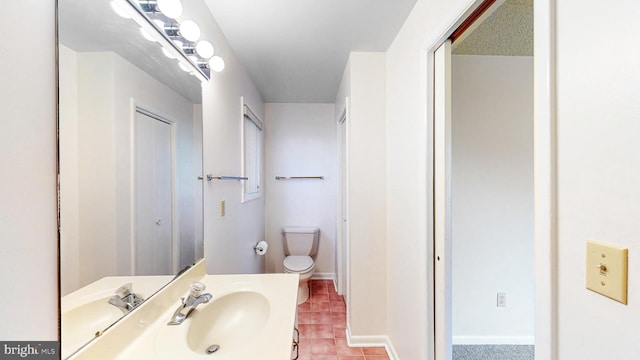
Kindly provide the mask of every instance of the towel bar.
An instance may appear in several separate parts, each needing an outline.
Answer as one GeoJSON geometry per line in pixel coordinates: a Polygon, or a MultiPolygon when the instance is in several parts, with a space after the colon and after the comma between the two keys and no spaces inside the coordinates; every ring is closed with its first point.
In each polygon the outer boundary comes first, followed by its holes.
{"type": "Polygon", "coordinates": [[[319,179],[323,180],[324,178],[324,176],[276,176],[275,179],[277,180],[281,180],[300,179],[319,179]]]}

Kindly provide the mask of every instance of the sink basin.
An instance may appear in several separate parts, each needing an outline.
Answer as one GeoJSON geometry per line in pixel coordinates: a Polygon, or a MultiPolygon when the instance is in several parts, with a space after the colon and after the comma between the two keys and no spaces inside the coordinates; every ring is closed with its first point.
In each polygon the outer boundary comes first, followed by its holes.
{"type": "Polygon", "coordinates": [[[61,335],[64,340],[64,348],[76,349],[94,337],[96,332],[103,331],[105,327],[119,319],[123,314],[121,310],[108,303],[109,297],[100,298],[80,305],[67,311],[62,313],[62,315],[64,325],[61,330],[61,335]]]}
{"type": "MultiPolygon", "coordinates": [[[[214,297],[210,302],[199,305],[189,317],[180,325],[166,325],[176,307],[166,312],[159,325],[153,342],[154,359],[200,359],[231,360],[250,359],[271,360],[290,359],[295,315],[298,277],[287,274],[270,274],[266,275],[228,275],[206,276],[202,281],[207,287],[206,292],[210,292],[214,297]],[[213,353],[208,352],[215,344],[218,349],[213,353]]],[[[143,354],[140,347],[135,351],[126,354],[130,359],[143,354]]]]}
{"type": "Polygon", "coordinates": [[[196,309],[189,324],[184,324],[189,326],[187,334],[187,342],[191,350],[196,353],[207,354],[207,350],[210,346],[215,344],[221,347],[216,353],[221,355],[225,353],[236,352],[244,347],[260,334],[269,317],[270,306],[268,300],[262,295],[256,292],[244,291],[229,294],[221,297],[196,309]]]}
{"type": "Polygon", "coordinates": [[[143,359],[166,360],[189,360],[193,359],[224,360],[258,359],[263,360],[291,360],[293,331],[296,313],[299,275],[293,274],[199,275],[205,271],[203,262],[194,275],[179,278],[142,305],[130,315],[119,321],[89,346],[82,349],[71,358],[75,360],[113,359],[118,360],[143,359]],[[181,325],[167,325],[180,303],[180,299],[189,292],[189,284],[195,280],[206,285],[206,291],[214,296],[208,303],[200,304],[181,325]],[[206,351],[215,344],[220,348],[212,354],[206,351]]]}
{"type": "Polygon", "coordinates": [[[89,341],[95,338],[95,333],[103,331],[123,316],[123,312],[115,306],[108,303],[109,299],[115,294],[115,290],[124,284],[132,282],[134,292],[145,299],[173,278],[172,276],[155,276],[123,277],[116,276],[112,277],[105,277],[67,295],[61,299],[61,352],[62,358],[66,358],[89,341]]]}

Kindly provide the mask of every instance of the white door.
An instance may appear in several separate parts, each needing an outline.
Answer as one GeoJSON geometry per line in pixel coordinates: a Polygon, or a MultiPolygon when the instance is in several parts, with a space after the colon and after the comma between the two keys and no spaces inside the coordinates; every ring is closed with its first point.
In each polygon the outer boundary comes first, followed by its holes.
{"type": "Polygon", "coordinates": [[[451,127],[451,41],[448,40],[436,50],[434,61],[434,160],[434,255],[435,289],[435,360],[452,360],[451,301],[452,290],[451,285],[452,266],[451,249],[451,127]]]}
{"type": "Polygon", "coordinates": [[[134,253],[135,275],[167,275],[173,273],[172,262],[172,168],[171,124],[141,112],[136,112],[134,144],[135,157],[134,180],[134,253]]]}

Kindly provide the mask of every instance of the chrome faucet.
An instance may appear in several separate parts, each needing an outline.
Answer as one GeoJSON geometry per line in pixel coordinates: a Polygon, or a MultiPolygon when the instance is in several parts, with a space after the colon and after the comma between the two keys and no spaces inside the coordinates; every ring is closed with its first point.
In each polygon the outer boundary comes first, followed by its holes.
{"type": "Polygon", "coordinates": [[[198,305],[209,302],[214,296],[209,293],[202,294],[202,291],[206,288],[205,285],[199,282],[194,282],[190,284],[191,289],[187,297],[181,299],[182,304],[177,308],[167,325],[178,325],[182,323],[192,312],[198,305]]]}
{"type": "Polygon", "coordinates": [[[116,290],[116,295],[112,296],[107,302],[117,307],[125,314],[126,314],[135,308],[142,303],[144,299],[138,295],[132,292],[132,283],[127,283],[116,290]]]}

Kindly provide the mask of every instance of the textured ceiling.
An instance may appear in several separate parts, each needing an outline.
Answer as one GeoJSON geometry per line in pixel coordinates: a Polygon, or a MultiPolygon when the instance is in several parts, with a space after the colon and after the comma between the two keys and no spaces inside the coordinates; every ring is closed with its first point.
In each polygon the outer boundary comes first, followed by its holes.
{"type": "Polygon", "coordinates": [[[417,0],[232,0],[205,0],[213,15],[240,60],[247,69],[266,102],[290,102],[333,103],[339,86],[350,51],[386,51],[413,7],[417,0]]]}
{"type": "Polygon", "coordinates": [[[470,55],[492,55],[515,56],[533,56],[533,0],[507,0],[491,14],[469,34],[463,39],[454,45],[453,54],[470,55]]]}

